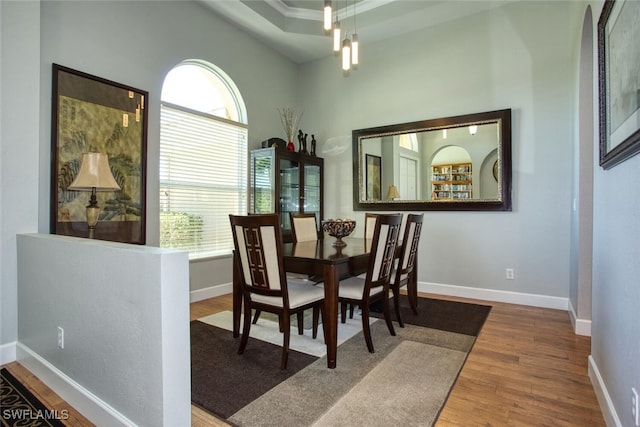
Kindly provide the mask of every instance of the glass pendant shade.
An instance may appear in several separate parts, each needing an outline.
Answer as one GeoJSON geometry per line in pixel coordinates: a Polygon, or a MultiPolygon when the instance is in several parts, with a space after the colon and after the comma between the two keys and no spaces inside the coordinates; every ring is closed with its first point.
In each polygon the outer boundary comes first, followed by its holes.
{"type": "Polygon", "coordinates": [[[344,37],[346,38],[342,41],[342,67],[343,71],[347,71],[350,70],[351,66],[351,42],[348,37],[344,37]]]}
{"type": "Polygon", "coordinates": [[[331,23],[332,19],[332,10],[331,1],[329,0],[325,0],[324,3],[324,23],[323,27],[326,34],[330,32],[332,27],[331,23]]]}
{"type": "Polygon", "coordinates": [[[352,36],[351,45],[351,63],[353,68],[356,69],[359,63],[359,46],[358,37],[356,33],[355,32],[352,36]]]}
{"type": "Polygon", "coordinates": [[[336,20],[333,27],[333,51],[336,53],[340,52],[341,31],[340,27],[340,23],[336,20]]]}

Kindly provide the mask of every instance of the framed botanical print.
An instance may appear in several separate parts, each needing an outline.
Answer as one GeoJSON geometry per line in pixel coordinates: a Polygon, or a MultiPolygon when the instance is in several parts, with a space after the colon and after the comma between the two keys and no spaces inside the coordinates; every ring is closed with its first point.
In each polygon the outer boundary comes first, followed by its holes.
{"type": "Polygon", "coordinates": [[[96,193],[100,213],[95,231],[95,239],[140,244],[145,244],[147,111],[145,104],[148,99],[148,92],[58,65],[53,63],[51,186],[51,233],[56,234],[84,237],[88,235],[86,208],[92,192],[70,190],[69,188],[79,171],[84,153],[101,153],[107,155],[111,172],[120,189],[96,193]]]}
{"type": "Polygon", "coordinates": [[[600,124],[600,165],[605,169],[609,169],[640,152],[640,2],[627,0],[606,0],[598,24],[598,44],[600,124]]]}
{"type": "Polygon", "coordinates": [[[365,182],[367,183],[366,194],[366,200],[371,201],[381,200],[381,157],[369,154],[366,154],[366,178],[365,182]]]}

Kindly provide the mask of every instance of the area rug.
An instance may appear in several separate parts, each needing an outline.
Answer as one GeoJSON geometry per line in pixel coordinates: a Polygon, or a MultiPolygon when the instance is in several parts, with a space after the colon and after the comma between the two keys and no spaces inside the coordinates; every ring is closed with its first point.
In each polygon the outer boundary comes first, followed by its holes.
{"type": "MultiPolygon", "coordinates": [[[[230,331],[197,321],[192,322],[192,403],[234,425],[245,426],[331,426],[349,420],[349,424],[373,426],[404,425],[433,425],[474,343],[476,336],[429,327],[414,325],[407,317],[405,329],[395,325],[396,335],[391,337],[383,321],[372,322],[371,327],[375,353],[368,353],[361,331],[338,346],[337,369],[328,369],[325,357],[318,358],[296,351],[290,351],[288,368],[284,371],[279,370],[280,346],[255,339],[250,340],[244,355],[237,355],[238,339],[233,339],[230,331]]],[[[446,312],[449,308],[448,301],[433,300],[437,309],[446,312]]],[[[465,311],[462,305],[458,314],[464,317],[465,311]]],[[[479,332],[486,316],[475,329],[479,332]]],[[[420,316],[427,315],[427,311],[421,311],[420,316]]],[[[475,307],[466,307],[470,312],[475,307]]]]}
{"type": "MultiPolygon", "coordinates": [[[[407,323],[419,326],[474,336],[478,335],[490,311],[491,307],[486,305],[475,304],[427,298],[418,298],[417,310],[418,314],[414,314],[410,307],[409,301],[406,295],[402,294],[399,301],[400,311],[403,321],[407,323]]],[[[395,311],[393,307],[393,300],[390,300],[392,319],[395,320],[395,311]]],[[[374,312],[370,316],[382,318],[382,313],[374,312]]]]}
{"type": "MultiPolygon", "coordinates": [[[[298,330],[295,318],[291,320],[290,335],[290,348],[294,350],[318,357],[326,356],[326,346],[323,339],[323,326],[321,322],[318,327],[317,339],[312,339],[312,331],[311,327],[303,329],[304,335],[298,335],[298,330]]],[[[250,331],[250,336],[259,340],[264,341],[280,346],[283,341],[283,335],[279,331],[277,315],[269,313],[263,312],[256,324],[252,324],[250,331]]],[[[338,346],[362,330],[362,321],[359,313],[355,313],[354,318],[348,320],[338,328],[338,346]]],[[[224,311],[198,319],[198,321],[224,329],[231,331],[233,323],[231,311],[224,311]]],[[[370,318],[370,323],[376,322],[377,318],[370,318]]],[[[305,315],[309,312],[312,310],[306,310],[305,315]]],[[[241,315],[241,326],[243,317],[241,315]]]]}
{"type": "Polygon", "coordinates": [[[0,370],[0,409],[1,407],[0,419],[3,427],[5,426],[62,427],[65,425],[57,419],[65,415],[48,409],[18,380],[5,368],[0,370]]]}

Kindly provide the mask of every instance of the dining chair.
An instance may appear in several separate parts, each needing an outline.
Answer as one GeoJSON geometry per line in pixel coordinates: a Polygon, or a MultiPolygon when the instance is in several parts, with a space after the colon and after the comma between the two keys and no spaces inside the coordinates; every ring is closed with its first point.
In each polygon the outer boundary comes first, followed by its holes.
{"type": "Polygon", "coordinates": [[[315,213],[307,213],[289,212],[293,241],[296,242],[313,241],[318,240],[318,227],[315,213]]]}
{"type": "MultiPolygon", "coordinates": [[[[368,240],[372,239],[375,228],[376,218],[377,218],[377,214],[366,212],[365,214],[364,229],[363,234],[364,232],[364,238],[368,240]]],[[[355,307],[354,305],[349,305],[349,318],[353,318],[355,307]]],[[[366,273],[364,273],[359,276],[364,279],[366,277],[366,273]]]]}
{"type": "MultiPolygon", "coordinates": [[[[292,232],[293,242],[297,242],[318,241],[318,228],[315,213],[309,213],[289,212],[291,228],[292,232]]],[[[289,282],[305,283],[312,285],[317,283],[320,279],[306,275],[297,273],[287,272],[286,275],[289,282]]],[[[256,324],[259,319],[261,314],[261,310],[255,310],[252,323],[256,324]]],[[[298,321],[298,334],[303,335],[303,326],[302,321],[298,321]]],[[[314,316],[317,317],[317,312],[314,316]]],[[[314,333],[314,338],[316,337],[314,333]]]]}
{"type": "Polygon", "coordinates": [[[277,214],[263,214],[243,216],[229,215],[233,238],[243,291],[244,316],[243,329],[238,354],[243,354],[247,345],[251,326],[251,309],[269,312],[278,315],[280,331],[284,334],[282,350],[281,369],[286,369],[290,337],[290,316],[296,313],[300,330],[302,320],[302,312],[310,307],[314,309],[313,337],[317,336],[318,320],[318,309],[324,317],[324,290],[320,287],[288,281],[286,277],[282,255],[282,239],[278,216],[277,214]]]}
{"type": "MultiPolygon", "coordinates": [[[[415,269],[419,241],[424,214],[409,214],[406,220],[404,232],[397,265],[391,276],[390,286],[394,299],[394,308],[399,326],[404,328],[404,324],[400,312],[399,303],[400,289],[410,284],[410,280],[412,275],[416,274],[415,269]]],[[[410,305],[414,314],[418,314],[416,297],[417,293],[417,289],[408,289],[410,305]]]]}
{"type": "Polygon", "coordinates": [[[389,304],[389,285],[392,273],[397,243],[402,220],[402,214],[377,215],[372,239],[372,243],[366,276],[365,278],[355,276],[340,280],[338,290],[338,299],[341,305],[342,320],[344,324],[347,304],[360,306],[362,314],[362,320],[363,332],[369,352],[374,353],[374,348],[371,336],[369,321],[369,307],[371,303],[381,301],[385,321],[391,335],[396,336],[391,319],[389,304]]]}

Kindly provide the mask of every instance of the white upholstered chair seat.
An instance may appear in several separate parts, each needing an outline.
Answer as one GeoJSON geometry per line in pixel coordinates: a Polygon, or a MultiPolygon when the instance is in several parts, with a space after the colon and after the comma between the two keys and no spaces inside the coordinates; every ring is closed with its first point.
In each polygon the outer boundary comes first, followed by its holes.
{"type": "MultiPolygon", "coordinates": [[[[296,308],[324,298],[324,292],[323,288],[315,286],[310,282],[307,284],[288,281],[287,284],[290,308],[296,308]]],[[[283,307],[283,301],[281,297],[265,296],[254,293],[250,296],[254,302],[266,304],[279,307],[283,307]]]]}
{"type": "MultiPolygon", "coordinates": [[[[340,281],[339,288],[339,298],[362,299],[364,291],[365,285],[365,279],[358,277],[350,277],[340,281]]],[[[371,295],[377,295],[383,291],[383,287],[379,287],[372,289],[371,295]]],[[[317,287],[321,288],[323,284],[319,284],[317,287]]]]}

